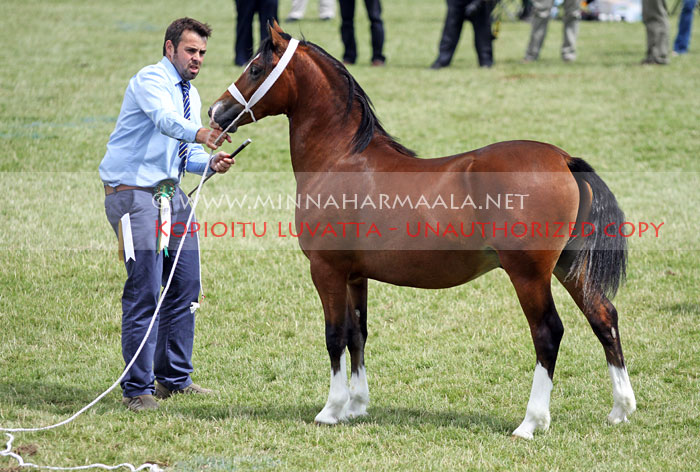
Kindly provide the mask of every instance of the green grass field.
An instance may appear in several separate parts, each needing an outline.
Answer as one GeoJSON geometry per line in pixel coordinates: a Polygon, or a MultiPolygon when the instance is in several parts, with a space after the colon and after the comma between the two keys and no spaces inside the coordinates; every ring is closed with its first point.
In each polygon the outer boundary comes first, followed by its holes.
{"type": "MultiPolygon", "coordinates": [[[[394,470],[698,470],[700,466],[700,244],[699,240],[700,134],[700,35],[696,26],[690,53],[665,67],[642,67],[645,39],[643,24],[581,23],[577,63],[560,62],[561,22],[552,22],[540,62],[521,64],[530,26],[506,21],[494,46],[496,66],[490,70],[477,69],[470,25],[466,25],[453,67],[437,72],[426,69],[435,57],[446,6],[442,0],[384,0],[387,68],[370,68],[368,25],[362,4],[356,12],[360,61],[349,69],[370,96],[386,129],[423,158],[453,154],[508,139],[532,139],[551,143],[587,160],[604,177],[631,221],[665,222],[660,238],[630,238],[628,280],[616,299],[621,335],[638,409],[630,423],[612,427],[604,420],[613,403],[603,349],[563,288],[555,283],[554,294],[565,328],[552,395],[550,430],[529,441],[511,439],[510,433],[523,418],[532,380],[534,352],[525,319],[505,273],[497,270],[465,286],[432,292],[370,282],[369,333],[366,355],[371,397],[369,417],[336,427],[314,427],[313,418],[327,400],[328,368],[322,310],[302,254],[291,245],[272,248],[237,239],[202,239],[203,284],[206,297],[198,314],[194,380],[218,391],[212,398],[171,398],[156,412],[138,415],[125,411],[118,389],[68,426],[46,432],[17,434],[13,449],[37,452],[24,458],[36,464],[56,466],[155,462],[174,471],[283,470],[373,471],[394,470]]],[[[187,15],[209,22],[214,29],[203,71],[195,82],[206,109],[242,71],[232,66],[233,2],[12,0],[3,2],[0,89],[0,217],[0,427],[29,427],[53,424],[74,413],[113,383],[123,368],[120,349],[121,288],[126,273],[116,257],[116,241],[104,215],[102,186],[97,172],[129,78],[143,66],[159,60],[164,29],[175,18],[187,15]]],[[[239,157],[234,174],[216,177],[203,190],[205,198],[241,189],[264,192],[292,187],[286,118],[272,117],[237,131],[235,144],[250,136],[255,143],[239,157]]],[[[304,22],[282,25],[290,34],[315,42],[338,58],[342,53],[338,21],[315,21],[317,2],[311,1],[304,22]]],[[[203,205],[198,208],[199,221],[242,218],[229,209],[203,205]]],[[[0,472],[15,471],[16,461],[0,457],[0,472]]],[[[285,18],[290,1],[282,0],[279,17],[285,18]]],[[[190,175],[182,186],[188,191],[198,180],[190,175]]],[[[675,37],[677,17],[673,17],[670,37],[675,37]]]]}

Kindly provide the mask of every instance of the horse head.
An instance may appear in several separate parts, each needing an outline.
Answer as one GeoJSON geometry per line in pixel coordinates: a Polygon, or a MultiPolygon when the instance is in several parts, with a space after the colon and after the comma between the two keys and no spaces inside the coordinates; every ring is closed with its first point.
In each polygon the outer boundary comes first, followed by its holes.
{"type": "Polygon", "coordinates": [[[268,25],[270,36],[262,42],[258,53],[248,65],[239,78],[225,91],[209,109],[210,127],[218,129],[226,129],[230,132],[235,132],[238,126],[250,123],[266,116],[284,113],[288,110],[290,102],[293,98],[294,85],[290,77],[292,67],[290,62],[299,42],[283,31],[275,20],[272,26],[268,25]]]}

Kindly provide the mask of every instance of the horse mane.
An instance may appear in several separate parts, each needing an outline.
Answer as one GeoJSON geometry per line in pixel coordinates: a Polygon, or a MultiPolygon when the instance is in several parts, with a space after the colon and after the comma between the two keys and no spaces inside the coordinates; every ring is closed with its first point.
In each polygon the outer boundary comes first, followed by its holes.
{"type": "MultiPolygon", "coordinates": [[[[300,44],[308,47],[326,61],[330,63],[335,71],[344,79],[348,87],[345,113],[344,117],[348,118],[355,103],[359,105],[361,113],[361,120],[351,142],[353,152],[359,153],[366,149],[376,133],[391,147],[399,153],[412,157],[416,157],[416,153],[401,144],[385,130],[375,113],[371,100],[343,64],[319,46],[302,38],[300,44]]],[[[272,41],[269,37],[261,42],[259,51],[265,62],[270,62],[274,48],[272,41]]],[[[285,33],[280,33],[284,39],[290,40],[291,36],[285,33]]]]}

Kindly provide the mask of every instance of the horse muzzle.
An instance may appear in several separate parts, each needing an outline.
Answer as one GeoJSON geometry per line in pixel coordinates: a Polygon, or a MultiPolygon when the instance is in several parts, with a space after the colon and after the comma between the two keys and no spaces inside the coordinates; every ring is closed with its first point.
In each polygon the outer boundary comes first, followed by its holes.
{"type": "Polygon", "coordinates": [[[243,110],[243,106],[237,103],[231,104],[223,100],[219,100],[212,105],[208,110],[208,114],[210,118],[210,127],[213,129],[218,129],[227,130],[227,132],[231,134],[235,132],[241,120],[235,125],[229,127],[233,121],[243,110]]]}

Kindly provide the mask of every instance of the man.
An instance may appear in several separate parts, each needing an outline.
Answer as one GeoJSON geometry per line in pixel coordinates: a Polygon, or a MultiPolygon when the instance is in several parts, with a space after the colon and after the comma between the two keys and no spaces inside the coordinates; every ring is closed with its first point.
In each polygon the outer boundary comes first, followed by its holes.
{"type": "MultiPolygon", "coordinates": [[[[547,28],[551,15],[552,8],[554,4],[554,0],[532,0],[532,27],[529,41],[523,62],[531,62],[537,60],[547,32],[547,28]]],[[[561,57],[564,62],[571,62],[576,60],[576,43],[581,15],[580,6],[580,0],[563,0],[564,15],[563,16],[563,40],[561,50],[561,57]]]]}
{"type": "Polygon", "coordinates": [[[476,50],[478,61],[480,67],[489,68],[493,66],[493,41],[491,12],[495,3],[489,0],[447,0],[448,9],[439,46],[439,53],[438,57],[431,66],[432,69],[440,69],[449,66],[459,41],[464,21],[468,19],[472,24],[474,32],[474,45],[476,50]]]}
{"type": "MultiPolygon", "coordinates": [[[[168,279],[181,241],[170,228],[183,227],[191,210],[187,197],[178,186],[183,172],[226,172],[234,162],[228,153],[219,152],[211,158],[200,144],[205,144],[213,150],[230,136],[202,127],[200,117],[201,101],[196,89],[190,83],[199,73],[206,51],[207,40],[211,33],[210,27],[188,17],[173,21],[166,31],[161,61],[142,69],[129,81],[115,129],[111,135],[99,171],[104,184],[106,214],[118,238],[127,273],[122,299],[122,354],[126,364],[130,362],[143,339],[156,308],[162,287],[168,279]]],[[[174,393],[206,394],[212,392],[193,383],[190,377],[195,315],[200,288],[199,245],[197,236],[187,233],[169,290],[161,306],[157,321],[141,353],[121,382],[124,404],[133,412],[158,408],[154,395],[165,399],[174,393]]]]}

